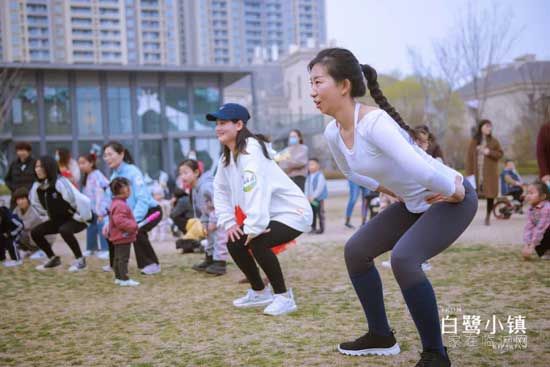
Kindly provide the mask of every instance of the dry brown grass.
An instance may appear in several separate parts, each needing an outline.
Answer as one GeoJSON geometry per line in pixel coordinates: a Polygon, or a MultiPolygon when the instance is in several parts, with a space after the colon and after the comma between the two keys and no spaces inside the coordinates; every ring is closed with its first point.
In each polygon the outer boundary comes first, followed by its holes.
{"type": "MultiPolygon", "coordinates": [[[[0,298],[2,314],[0,318],[0,366],[346,366],[411,366],[417,361],[420,341],[391,271],[380,267],[389,319],[403,350],[400,355],[393,357],[348,357],[338,354],[335,347],[339,342],[359,336],[366,330],[365,320],[346,273],[343,258],[343,241],[351,232],[343,229],[338,222],[331,223],[331,236],[303,236],[299,245],[280,255],[288,283],[294,290],[299,309],[296,313],[277,318],[263,316],[260,309],[234,310],[230,301],[244,293],[245,286],[236,284],[241,275],[233,264],[227,276],[213,278],[197,274],[189,268],[201,255],[175,255],[170,244],[160,244],[163,271],[159,276],[147,277],[137,275],[132,258],[131,275],[142,282],[141,286],[131,289],[115,287],[111,274],[101,273],[99,260],[91,259],[88,270],[78,274],[68,274],[65,269],[70,257],[64,256],[65,268],[48,272],[35,272],[30,262],[17,269],[0,269],[0,298]]],[[[507,316],[521,314],[527,317],[528,349],[502,353],[487,347],[456,347],[449,349],[454,366],[548,366],[550,325],[548,304],[550,280],[549,263],[540,261],[524,262],[518,258],[517,244],[494,246],[481,239],[479,244],[466,241],[455,245],[435,258],[429,276],[437,293],[440,307],[460,307],[463,314],[481,315],[484,321],[496,314],[504,323],[507,316]]],[[[343,199],[333,199],[329,204],[331,215],[341,212],[343,199]]],[[[482,324],[482,335],[489,334],[482,324]]]]}

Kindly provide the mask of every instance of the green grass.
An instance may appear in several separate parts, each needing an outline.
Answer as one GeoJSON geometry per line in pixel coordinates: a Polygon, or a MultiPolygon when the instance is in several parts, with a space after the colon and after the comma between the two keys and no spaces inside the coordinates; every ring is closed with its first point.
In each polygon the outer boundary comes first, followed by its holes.
{"type": "MultiPolygon", "coordinates": [[[[246,286],[236,284],[241,275],[233,264],[225,277],[212,278],[191,271],[190,266],[200,259],[199,255],[166,255],[161,257],[164,272],[154,277],[138,276],[132,263],[131,275],[142,282],[141,286],[131,289],[114,287],[112,275],[101,272],[99,262],[91,258],[89,269],[80,274],[70,274],[63,269],[46,272],[35,271],[29,262],[17,269],[0,268],[0,296],[2,313],[0,324],[0,366],[223,366],[410,366],[417,362],[420,341],[401,294],[390,270],[380,267],[389,319],[404,352],[395,357],[373,357],[353,358],[340,355],[335,348],[338,343],[361,335],[366,329],[364,317],[345,270],[342,244],[327,242],[315,243],[310,239],[280,255],[289,286],[293,287],[299,308],[296,313],[276,318],[263,316],[260,309],[235,310],[230,301],[243,294],[246,286]]],[[[548,264],[541,261],[524,262],[520,260],[516,249],[510,246],[496,247],[480,244],[453,246],[432,261],[433,268],[429,275],[438,296],[441,315],[480,315],[484,321],[495,315],[505,322],[507,315],[525,314],[529,348],[503,353],[484,346],[449,348],[454,366],[547,366],[550,359],[548,344],[550,333],[548,296],[550,273],[548,264]],[[459,307],[461,312],[446,312],[459,307]]],[[[488,335],[482,324],[482,335],[488,335]]]]}

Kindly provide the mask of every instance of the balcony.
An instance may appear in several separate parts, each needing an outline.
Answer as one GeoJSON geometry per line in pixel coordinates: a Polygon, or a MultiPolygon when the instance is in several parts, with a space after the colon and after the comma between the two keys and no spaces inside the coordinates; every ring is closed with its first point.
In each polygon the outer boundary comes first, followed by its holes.
{"type": "Polygon", "coordinates": [[[92,14],[91,8],[89,7],[80,7],[72,6],[71,9],[71,14],[74,15],[80,15],[91,16],[92,14]]]}
{"type": "Polygon", "coordinates": [[[26,6],[26,10],[28,14],[42,14],[47,13],[47,6],[44,4],[27,4],[26,6]]]}
{"type": "Polygon", "coordinates": [[[27,16],[27,22],[32,25],[40,25],[47,26],[48,24],[48,20],[47,16],[40,16],[31,15],[27,16]]]}

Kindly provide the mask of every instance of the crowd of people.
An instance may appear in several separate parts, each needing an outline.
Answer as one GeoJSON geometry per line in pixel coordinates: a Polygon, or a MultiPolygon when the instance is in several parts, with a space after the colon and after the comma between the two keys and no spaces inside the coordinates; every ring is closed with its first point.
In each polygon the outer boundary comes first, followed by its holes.
{"type": "MultiPolygon", "coordinates": [[[[250,287],[244,296],[232,301],[236,308],[263,307],[264,314],[278,316],[295,311],[297,307],[292,288],[288,286],[277,256],[305,232],[320,234],[326,231],[325,202],[329,194],[319,159],[310,156],[300,131],[291,130],[287,148],[277,154],[265,136],[251,132],[247,124],[251,117],[247,109],[239,104],[228,103],[204,117],[216,123],[215,132],[223,150],[213,173],[205,172],[203,164],[192,155],[178,165],[177,185],[170,202],[163,189],[152,192],[128,150],[120,142],[112,141],[103,146],[102,158],[112,173],[108,179],[97,167],[97,156],[92,152],[73,159],[67,149],[57,149],[54,154],[33,158],[30,143],[16,143],[16,160],[11,164],[5,180],[12,193],[10,207],[1,207],[1,259],[6,267],[20,266],[26,257],[45,260],[36,269],[45,271],[63,264],[52,246],[58,233],[75,257],[68,270],[77,273],[87,267],[86,257],[94,255],[108,262],[101,269],[114,274],[114,283],[120,286],[138,286],[139,282],[130,278],[128,264],[133,244],[138,269],[146,276],[161,273],[161,264],[148,235],[162,222],[171,219],[179,238],[175,245],[186,252],[201,248],[205,253],[204,261],[193,265],[194,270],[216,275],[225,275],[229,255],[245,277],[250,287]],[[86,232],[86,249],[83,253],[75,233],[86,232]],[[260,268],[267,278],[262,280],[260,268]]],[[[435,292],[424,272],[430,268],[429,260],[449,247],[471,223],[478,207],[478,195],[487,201],[486,225],[490,225],[490,216],[499,187],[498,163],[504,152],[492,132],[492,122],[482,120],[467,152],[465,176],[445,164],[441,149],[427,126],[410,127],[386,99],[379,86],[375,69],[360,62],[346,49],[332,48],[321,51],[308,65],[313,101],[320,112],[333,118],[324,133],[330,151],[338,167],[349,181],[350,198],[345,215],[345,226],[352,229],[351,216],[357,198],[362,197],[362,224],[346,243],[344,257],[350,279],[367,320],[368,332],[357,339],[339,344],[338,351],[348,355],[392,355],[401,352],[385,311],[382,282],[373,259],[386,252],[392,252],[389,263],[422,341],[422,354],[418,366],[450,366],[450,360],[442,340],[435,292]],[[376,108],[355,101],[368,91],[376,103],[376,108]]],[[[504,193],[529,203],[523,256],[529,258],[534,252],[545,259],[550,246],[550,168],[541,169],[542,180],[526,185],[516,171],[512,161],[508,161],[500,177],[504,193]]],[[[548,158],[550,139],[543,139],[538,150],[548,158]]]]}

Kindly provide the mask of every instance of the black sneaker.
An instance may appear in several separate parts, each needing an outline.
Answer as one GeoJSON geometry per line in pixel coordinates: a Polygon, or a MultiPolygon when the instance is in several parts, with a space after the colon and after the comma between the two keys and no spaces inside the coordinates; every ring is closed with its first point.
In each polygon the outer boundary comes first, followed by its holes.
{"type": "Polygon", "coordinates": [[[421,358],[415,367],[450,367],[451,363],[448,357],[446,346],[445,351],[446,356],[441,355],[439,351],[434,351],[426,350],[421,353],[421,358]]]}
{"type": "Polygon", "coordinates": [[[376,355],[396,355],[400,353],[400,348],[396,341],[393,330],[389,336],[381,336],[368,333],[351,342],[347,342],[343,343],[338,346],[338,351],[343,354],[351,356],[376,355]]]}
{"type": "Polygon", "coordinates": [[[49,260],[45,263],[36,267],[37,270],[42,270],[56,267],[61,265],[60,257],[58,256],[54,256],[54,257],[47,259],[49,260]]]}
{"type": "Polygon", "coordinates": [[[213,264],[213,260],[212,256],[209,256],[207,255],[204,260],[200,263],[196,264],[192,266],[192,269],[196,271],[203,272],[212,264],[213,264]]]}
{"type": "Polygon", "coordinates": [[[213,263],[209,265],[206,269],[206,273],[218,276],[223,275],[226,273],[226,262],[224,261],[214,261],[213,263]]]}

